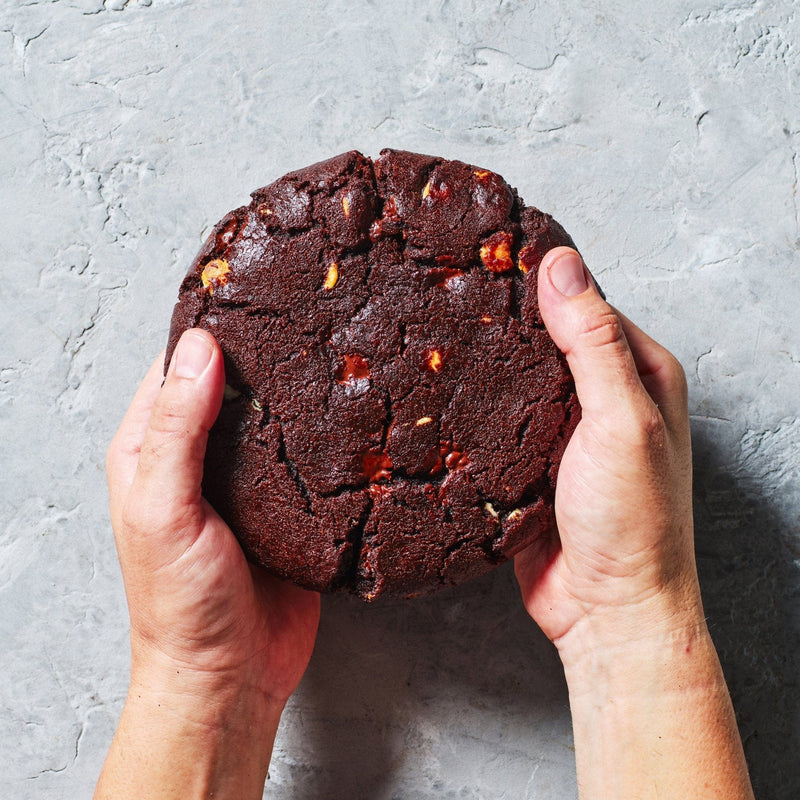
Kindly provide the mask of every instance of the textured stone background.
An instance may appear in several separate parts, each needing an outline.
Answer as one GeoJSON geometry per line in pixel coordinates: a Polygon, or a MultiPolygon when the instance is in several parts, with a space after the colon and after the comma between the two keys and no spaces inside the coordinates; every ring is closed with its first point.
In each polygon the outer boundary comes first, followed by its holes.
{"type": "MultiPolygon", "coordinates": [[[[698,550],[707,609],[734,697],[757,792],[761,798],[796,798],[800,792],[800,646],[800,283],[798,279],[800,106],[800,16],[792,0],[521,1],[261,0],[5,0],[0,7],[0,234],[5,254],[0,285],[0,437],[4,478],[0,487],[0,795],[8,800],[89,796],[121,707],[127,680],[126,610],[107,517],[103,465],[104,450],[146,367],[163,345],[179,281],[209,226],[257,187],[293,168],[356,146],[371,155],[390,145],[455,157],[498,170],[531,202],[553,212],[571,232],[612,300],[677,353],[688,372],[695,437],[698,550]]],[[[346,598],[326,599],[319,642],[307,677],[284,718],[265,798],[575,798],[576,792],[567,699],[557,656],[521,610],[508,567],[481,581],[427,600],[365,609],[346,598]]]]}

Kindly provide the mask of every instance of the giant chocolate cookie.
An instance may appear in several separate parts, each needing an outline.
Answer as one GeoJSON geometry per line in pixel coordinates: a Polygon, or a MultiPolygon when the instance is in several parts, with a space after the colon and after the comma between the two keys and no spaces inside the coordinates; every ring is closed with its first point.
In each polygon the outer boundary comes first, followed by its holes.
{"type": "Polygon", "coordinates": [[[454,161],[386,149],[375,162],[354,151],[292,173],[253,194],[251,204],[231,212],[215,228],[184,279],[172,321],[167,359],[184,329],[199,325],[214,334],[224,351],[228,387],[220,416],[210,435],[203,488],[205,496],[236,532],[249,558],[305,587],[326,591],[349,588],[368,601],[381,594],[413,596],[484,573],[539,536],[552,533],[554,485],[561,454],[581,414],[565,361],[544,329],[537,305],[536,272],[546,250],[573,241],[550,216],[525,205],[498,174],[454,161]]]}

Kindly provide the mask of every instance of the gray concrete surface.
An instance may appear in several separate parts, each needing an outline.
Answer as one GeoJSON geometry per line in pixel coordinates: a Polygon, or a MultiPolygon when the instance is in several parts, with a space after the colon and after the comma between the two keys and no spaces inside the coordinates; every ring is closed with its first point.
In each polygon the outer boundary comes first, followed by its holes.
{"type": "MultiPolygon", "coordinates": [[[[758,796],[766,799],[800,796],[800,636],[800,282],[798,274],[800,135],[800,16],[792,0],[543,1],[249,0],[5,0],[0,6],[0,275],[0,441],[3,479],[0,488],[0,794],[6,799],[89,797],[123,701],[128,665],[126,608],[106,511],[103,452],[142,374],[163,345],[179,281],[209,226],[257,187],[294,168],[354,147],[373,155],[387,145],[460,158],[501,172],[531,202],[553,212],[572,233],[611,299],[679,355],[689,376],[695,443],[699,564],[710,622],[730,683],[758,796]]],[[[419,601],[365,608],[346,598],[326,599],[319,642],[309,672],[284,717],[265,798],[559,798],[577,797],[567,698],[557,656],[521,610],[508,567],[471,585],[419,601]]]]}

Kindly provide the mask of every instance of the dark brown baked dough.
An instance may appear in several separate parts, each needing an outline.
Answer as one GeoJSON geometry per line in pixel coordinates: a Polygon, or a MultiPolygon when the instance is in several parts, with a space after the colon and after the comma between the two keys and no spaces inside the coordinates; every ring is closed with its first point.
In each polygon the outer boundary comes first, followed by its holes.
{"type": "Polygon", "coordinates": [[[324,591],[349,589],[368,601],[382,594],[412,596],[482,574],[554,527],[553,496],[558,463],[581,413],[565,361],[544,329],[537,306],[536,273],[543,254],[553,246],[574,244],[561,226],[548,215],[526,206],[497,174],[459,162],[387,149],[374,162],[354,151],[291,173],[253,194],[251,204],[231,212],[215,227],[182,283],[171,326],[167,362],[182,331],[197,325],[215,335],[225,354],[227,397],[209,440],[203,489],[205,496],[231,526],[251,559],[306,588],[324,591]]]}

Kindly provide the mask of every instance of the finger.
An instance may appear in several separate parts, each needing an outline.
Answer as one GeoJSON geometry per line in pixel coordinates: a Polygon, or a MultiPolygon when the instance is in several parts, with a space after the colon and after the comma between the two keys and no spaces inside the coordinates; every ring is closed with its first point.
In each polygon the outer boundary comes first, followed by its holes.
{"type": "Polygon", "coordinates": [[[221,351],[211,333],[193,328],[183,334],[174,352],[164,384],[153,405],[141,450],[131,492],[135,503],[141,507],[143,516],[157,508],[158,528],[166,529],[200,509],[203,466],[208,433],[219,412],[224,388],[224,369],[221,351]]]}
{"type": "Polygon", "coordinates": [[[688,389],[684,371],[679,361],[666,349],[646,334],[624,315],[617,311],[622,323],[624,332],[632,352],[639,376],[645,389],[658,407],[669,429],[676,431],[681,431],[688,427],[688,389]]]}
{"type": "Polygon", "coordinates": [[[574,378],[577,392],[585,416],[614,419],[619,413],[640,408],[643,403],[653,405],[643,386],[619,315],[600,295],[579,254],[571,248],[559,247],[546,254],[540,267],[538,289],[541,313],[550,335],[565,355],[574,378]]]}
{"type": "Polygon", "coordinates": [[[159,393],[163,379],[164,350],[162,351],[152,364],[136,393],[108,449],[106,461],[106,469],[109,491],[112,520],[115,520],[127,494],[135,474],[141,448],[147,429],[153,405],[159,393]]]}

